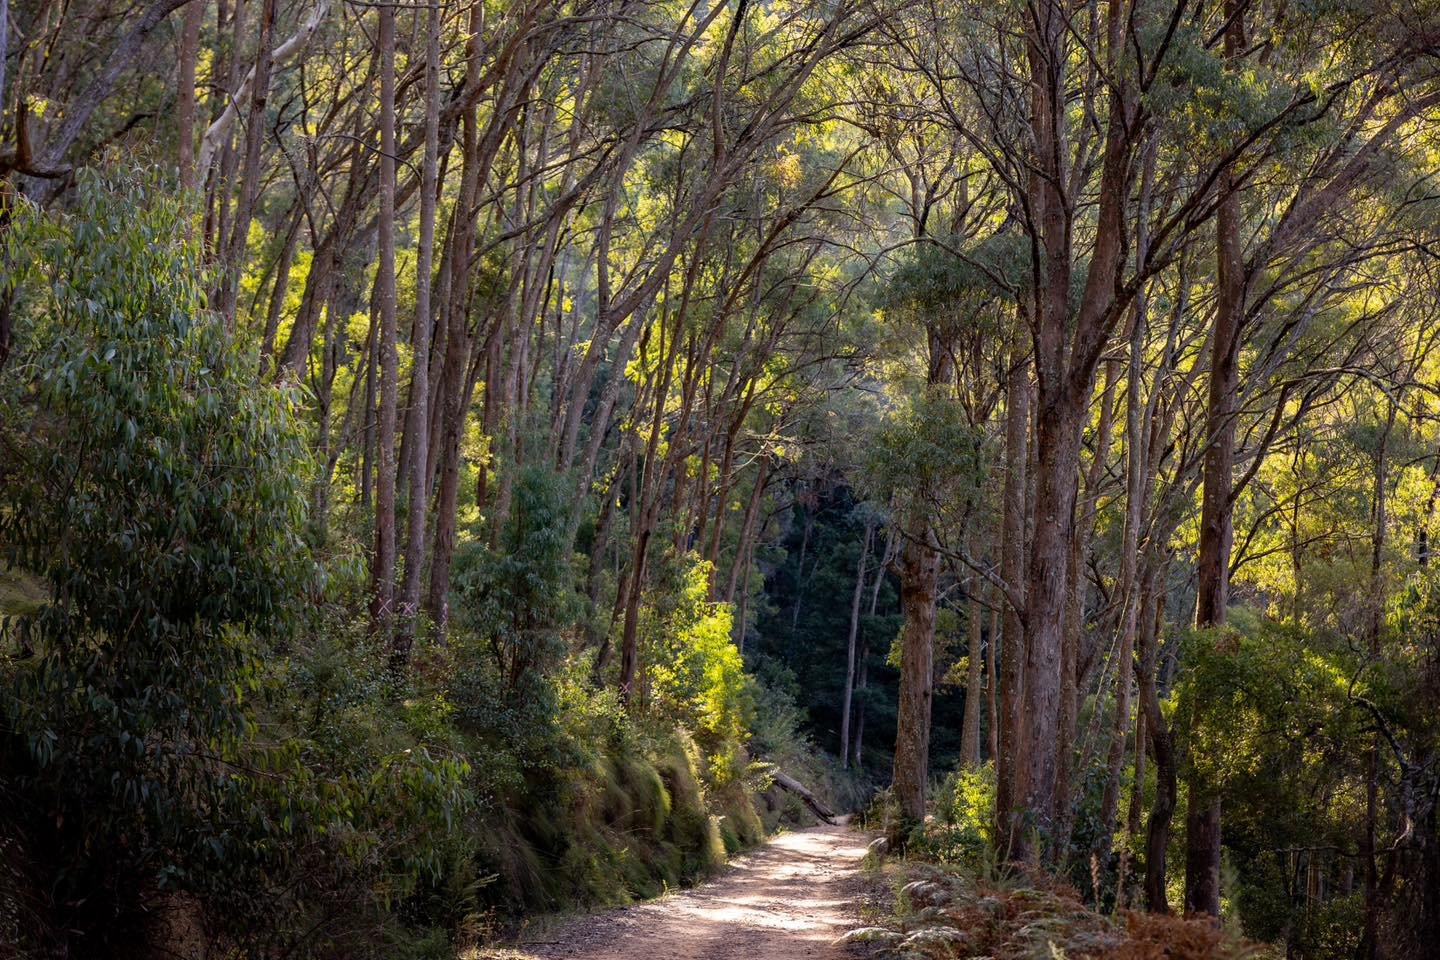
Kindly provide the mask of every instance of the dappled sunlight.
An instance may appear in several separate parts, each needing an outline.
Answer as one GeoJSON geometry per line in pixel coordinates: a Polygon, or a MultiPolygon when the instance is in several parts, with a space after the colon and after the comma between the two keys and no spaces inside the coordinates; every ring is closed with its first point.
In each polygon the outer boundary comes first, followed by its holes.
{"type": "Polygon", "coordinates": [[[571,922],[546,941],[519,944],[524,953],[507,955],[541,958],[583,957],[592,960],[616,960],[642,957],[657,960],[724,960],[744,958],[792,960],[843,956],[833,942],[854,924],[859,868],[867,849],[861,836],[843,827],[815,827],[781,835],[757,851],[740,859],[712,882],[650,902],[571,922]]]}

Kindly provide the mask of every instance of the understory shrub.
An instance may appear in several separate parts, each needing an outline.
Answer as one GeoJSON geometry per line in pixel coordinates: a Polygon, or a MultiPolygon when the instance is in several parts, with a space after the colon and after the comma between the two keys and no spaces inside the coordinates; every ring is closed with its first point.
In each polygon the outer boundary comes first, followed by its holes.
{"type": "Polygon", "coordinates": [[[644,596],[651,696],[631,710],[592,680],[570,539],[570,478],[523,468],[514,479],[511,511],[494,546],[473,536],[457,550],[448,642],[419,637],[407,678],[396,681],[388,639],[364,613],[371,588],[362,547],[310,526],[314,475],[294,390],[255,376],[262,363],[205,307],[210,284],[192,211],[142,176],[108,181],[84,172],[71,207],[49,214],[8,196],[0,289],[14,320],[14,353],[0,370],[0,793],[0,953],[106,958],[163,954],[280,957],[452,957],[494,921],[523,911],[626,901],[697,881],[765,833],[753,799],[763,780],[747,750],[757,691],[730,639],[730,607],[708,601],[709,569],[692,557],[670,558],[672,573],[644,596]]]}
{"type": "Polygon", "coordinates": [[[1028,960],[1039,957],[1103,960],[1244,960],[1261,956],[1261,947],[1245,942],[1211,920],[1127,911],[1106,915],[1084,902],[1074,888],[1062,880],[1019,870],[966,870],[905,862],[894,875],[898,888],[894,915],[883,926],[856,930],[849,938],[879,945],[882,955],[913,960],[945,960],[963,956],[990,957],[994,960],[1028,960]]]}
{"type": "Polygon", "coordinates": [[[435,842],[466,804],[464,765],[404,733],[352,720],[375,700],[356,671],[334,691],[296,681],[283,652],[309,633],[304,601],[324,593],[319,567],[303,539],[309,466],[289,392],[254,381],[259,357],[240,348],[204,306],[207,276],[182,203],[156,198],[143,181],[108,183],[86,173],[69,212],[46,217],[20,202],[6,234],[6,262],[26,265],[13,282],[16,352],[0,378],[0,566],[38,587],[35,603],[0,613],[0,766],[4,770],[5,932],[24,952],[103,957],[142,954],[154,944],[208,942],[265,956],[330,949],[357,956],[405,939],[403,916],[434,913],[428,901],[466,857],[463,845],[435,842]]]}

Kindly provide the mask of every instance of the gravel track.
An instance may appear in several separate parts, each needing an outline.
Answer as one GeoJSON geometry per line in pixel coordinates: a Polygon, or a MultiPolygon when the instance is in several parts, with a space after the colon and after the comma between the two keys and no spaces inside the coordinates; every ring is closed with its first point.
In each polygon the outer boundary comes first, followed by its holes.
{"type": "Polygon", "coordinates": [[[869,885],[860,869],[868,837],[845,826],[818,826],[777,836],[758,850],[737,859],[716,878],[690,890],[616,910],[568,920],[549,931],[541,942],[519,943],[520,957],[550,960],[830,960],[856,956],[833,942],[848,930],[861,925],[859,910],[869,885]]]}

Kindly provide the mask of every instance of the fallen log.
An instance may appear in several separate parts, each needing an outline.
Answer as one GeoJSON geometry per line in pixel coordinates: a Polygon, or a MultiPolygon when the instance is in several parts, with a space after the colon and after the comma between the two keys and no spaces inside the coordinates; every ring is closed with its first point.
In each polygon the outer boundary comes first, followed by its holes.
{"type": "Polygon", "coordinates": [[[837,814],[827,806],[811,791],[797,780],[776,767],[772,767],[769,773],[775,785],[799,798],[811,812],[827,824],[837,824],[837,814]]]}

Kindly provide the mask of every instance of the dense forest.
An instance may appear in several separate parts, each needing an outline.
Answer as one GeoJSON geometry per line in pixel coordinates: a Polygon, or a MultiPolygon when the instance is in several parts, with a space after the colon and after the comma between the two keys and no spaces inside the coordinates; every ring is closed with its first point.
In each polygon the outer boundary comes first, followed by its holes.
{"type": "MultiPolygon", "coordinates": [[[[632,901],[703,880],[735,853],[831,810],[857,813],[892,852],[951,870],[1073,886],[1098,916],[1187,915],[1276,958],[1418,958],[1440,952],[1440,576],[1431,554],[1440,497],[1440,3],[1403,0],[0,0],[0,957],[460,957],[551,911],[632,901]]],[[[969,956],[954,939],[905,956],[969,956]]],[[[1043,957],[1110,955],[1047,943],[1043,957]]]]}

